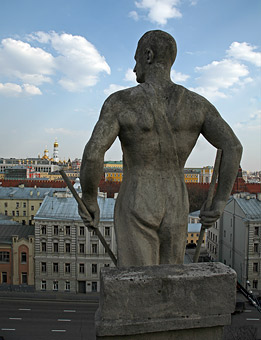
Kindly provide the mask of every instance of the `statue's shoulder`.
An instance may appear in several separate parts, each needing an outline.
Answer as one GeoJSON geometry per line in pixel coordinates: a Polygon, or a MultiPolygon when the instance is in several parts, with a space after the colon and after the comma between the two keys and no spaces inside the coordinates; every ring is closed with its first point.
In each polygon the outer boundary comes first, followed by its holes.
{"type": "Polygon", "coordinates": [[[194,106],[198,106],[204,108],[202,107],[208,108],[209,106],[213,106],[205,97],[199,94],[192,90],[188,89],[182,85],[174,84],[175,91],[178,95],[178,96],[184,98],[182,99],[188,102],[192,102],[194,106]]]}
{"type": "Polygon", "coordinates": [[[108,105],[125,104],[129,102],[133,102],[134,98],[136,98],[141,95],[143,91],[140,85],[138,85],[136,86],[120,90],[113,93],[106,99],[105,104],[108,105]]]}

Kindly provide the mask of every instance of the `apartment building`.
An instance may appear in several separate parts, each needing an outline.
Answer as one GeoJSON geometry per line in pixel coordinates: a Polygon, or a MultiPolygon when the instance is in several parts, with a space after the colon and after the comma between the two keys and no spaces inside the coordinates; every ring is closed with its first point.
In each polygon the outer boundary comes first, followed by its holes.
{"type": "Polygon", "coordinates": [[[247,289],[247,281],[249,281],[251,289],[256,295],[261,294],[261,194],[257,194],[240,193],[233,196],[229,199],[223,214],[215,226],[208,230],[207,250],[209,255],[213,260],[222,262],[231,267],[237,272],[239,282],[247,289]]]}
{"type": "Polygon", "coordinates": [[[34,217],[36,213],[40,207],[44,199],[48,195],[52,195],[60,189],[46,188],[34,188],[24,187],[24,185],[20,185],[19,187],[0,187],[0,214],[10,217],[15,221],[24,225],[34,225],[34,217]]]}
{"type": "Polygon", "coordinates": [[[34,290],[34,226],[23,226],[16,222],[1,220],[0,223],[0,289],[27,290],[34,290]]]}
{"type": "MultiPolygon", "coordinates": [[[[99,278],[100,268],[107,266],[113,266],[112,262],[98,238],[94,232],[89,232],[83,223],[78,213],[78,206],[73,197],[54,197],[46,196],[42,204],[35,217],[35,287],[37,291],[56,291],[78,293],[84,293],[100,290],[99,278]]],[[[113,223],[113,219],[115,200],[112,198],[98,197],[98,202],[100,209],[100,222],[99,229],[115,254],[116,252],[116,244],[113,223]]]]}

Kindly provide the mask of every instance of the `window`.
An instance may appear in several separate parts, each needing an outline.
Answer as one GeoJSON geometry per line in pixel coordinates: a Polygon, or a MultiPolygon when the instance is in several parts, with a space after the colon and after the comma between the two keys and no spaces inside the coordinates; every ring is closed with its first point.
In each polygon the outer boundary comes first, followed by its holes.
{"type": "Polygon", "coordinates": [[[54,225],[53,228],[53,233],[54,235],[58,235],[58,225],[54,225]]]}
{"type": "Polygon", "coordinates": [[[70,282],[68,281],[66,281],[65,285],[65,289],[66,291],[70,291],[70,282]]]}
{"type": "Polygon", "coordinates": [[[58,273],[58,263],[53,263],[53,271],[54,273],[58,273]]]}
{"type": "Polygon", "coordinates": [[[21,263],[26,263],[27,261],[27,254],[24,252],[22,252],[21,255],[21,263]]]}
{"type": "Polygon", "coordinates": [[[5,208],[9,207],[8,206],[8,202],[5,202],[4,205],[5,208]]]}
{"type": "Polygon", "coordinates": [[[5,214],[7,217],[8,213],[7,210],[5,210],[5,214]]]}
{"type": "Polygon", "coordinates": [[[5,251],[1,251],[0,254],[0,262],[9,262],[10,260],[10,253],[5,251]]]}
{"type": "Polygon", "coordinates": [[[195,235],[192,233],[191,236],[192,237],[195,235]]]}
{"type": "Polygon", "coordinates": [[[94,242],[91,246],[92,248],[92,254],[97,254],[98,250],[98,245],[95,243],[94,242]]]}
{"type": "Polygon", "coordinates": [[[7,272],[2,272],[2,279],[1,283],[7,283],[7,272]]]}
{"type": "Polygon", "coordinates": [[[19,207],[19,202],[16,202],[16,209],[20,208],[19,207]]]}
{"type": "Polygon", "coordinates": [[[26,272],[22,272],[22,284],[27,284],[27,273],[26,272]]]}
{"type": "Polygon", "coordinates": [[[54,291],[58,291],[58,281],[53,281],[53,289],[54,291]]]}
{"type": "Polygon", "coordinates": [[[31,206],[31,211],[34,211],[34,206],[31,206]]]}
{"type": "Polygon", "coordinates": [[[85,272],[85,268],[83,263],[80,263],[79,266],[79,273],[84,273],[85,272]]]}
{"type": "Polygon", "coordinates": [[[46,235],[46,227],[44,224],[41,228],[41,233],[42,235],[46,235]]]}
{"type": "Polygon", "coordinates": [[[253,264],[253,272],[258,272],[258,264],[259,263],[255,262],[253,264]]]}
{"type": "Polygon", "coordinates": [[[97,292],[97,282],[92,282],[92,292],[97,292]]]}
{"type": "Polygon", "coordinates": [[[42,280],[41,283],[41,290],[46,290],[46,280],[42,280]]]}
{"type": "Polygon", "coordinates": [[[12,216],[15,216],[15,211],[12,211],[12,216]]]}
{"type": "Polygon", "coordinates": [[[252,286],[254,289],[258,289],[258,280],[253,280],[253,282],[252,286]]]}
{"type": "Polygon", "coordinates": [[[110,267],[110,264],[104,264],[104,267],[110,267]]]}
{"type": "Polygon", "coordinates": [[[110,236],[110,227],[105,227],[105,236],[110,236]]]}
{"type": "Polygon", "coordinates": [[[259,235],[259,227],[255,227],[254,230],[254,235],[257,236],[259,235]]]}
{"type": "Polygon", "coordinates": [[[85,244],[81,243],[80,245],[79,243],[79,252],[81,253],[85,253],[85,244]]]}
{"type": "Polygon", "coordinates": [[[70,235],[70,226],[66,226],[66,235],[70,235]]]}
{"type": "Polygon", "coordinates": [[[23,208],[26,208],[26,202],[23,202],[23,208]]]}
{"type": "Polygon", "coordinates": [[[41,248],[42,252],[46,252],[46,242],[42,242],[41,244],[41,248]]]}
{"type": "Polygon", "coordinates": [[[80,229],[80,236],[84,236],[85,234],[85,227],[81,226],[80,229]]]}
{"type": "Polygon", "coordinates": [[[92,264],[92,274],[97,274],[97,264],[92,264]]]}
{"type": "Polygon", "coordinates": [[[70,273],[70,263],[65,263],[65,273],[70,273]]]}
{"type": "Polygon", "coordinates": [[[58,253],[58,242],[54,242],[53,245],[53,252],[58,253]]]}
{"type": "Polygon", "coordinates": [[[70,253],[70,243],[66,243],[66,253],[70,253]]]}
{"type": "Polygon", "coordinates": [[[259,244],[257,243],[255,243],[254,246],[254,252],[258,253],[259,248],[259,244]]]}
{"type": "Polygon", "coordinates": [[[26,211],[23,211],[23,216],[26,216],[26,211]]]}
{"type": "Polygon", "coordinates": [[[41,269],[42,273],[46,273],[47,265],[46,267],[46,262],[42,262],[41,265],[41,269]]]}

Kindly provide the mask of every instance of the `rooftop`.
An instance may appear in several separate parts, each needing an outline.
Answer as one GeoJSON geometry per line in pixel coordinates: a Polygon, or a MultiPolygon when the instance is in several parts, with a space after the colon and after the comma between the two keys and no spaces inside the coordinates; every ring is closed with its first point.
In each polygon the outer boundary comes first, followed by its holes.
{"type": "Polygon", "coordinates": [[[0,224],[0,243],[12,244],[12,237],[14,236],[18,236],[19,239],[23,238],[28,239],[29,237],[34,235],[34,226],[29,226],[18,224],[14,225],[0,224]]]}
{"type": "Polygon", "coordinates": [[[45,196],[49,195],[53,195],[54,192],[61,190],[62,189],[56,188],[38,188],[22,187],[0,187],[0,199],[12,199],[16,200],[21,199],[36,199],[43,200],[45,196]]]}
{"type": "Polygon", "coordinates": [[[201,223],[188,223],[188,232],[190,233],[194,233],[192,232],[196,233],[200,233],[201,227],[201,223]]]}
{"type": "MultiPolygon", "coordinates": [[[[40,208],[35,216],[35,220],[60,220],[81,221],[81,218],[78,213],[78,205],[73,197],[54,197],[46,196],[40,208]]],[[[98,204],[100,208],[100,221],[113,221],[115,201],[113,198],[106,198],[98,197],[98,204]]]]}
{"type": "Polygon", "coordinates": [[[237,198],[233,197],[243,211],[246,216],[247,219],[250,220],[261,220],[261,200],[258,199],[249,194],[250,195],[247,195],[243,198],[237,198]]]}

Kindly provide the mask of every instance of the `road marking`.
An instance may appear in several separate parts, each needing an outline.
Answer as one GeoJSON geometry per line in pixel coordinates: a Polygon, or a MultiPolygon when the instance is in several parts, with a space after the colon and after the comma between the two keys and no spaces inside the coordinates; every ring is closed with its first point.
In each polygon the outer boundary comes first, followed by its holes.
{"type": "Polygon", "coordinates": [[[20,311],[31,311],[31,309],[29,308],[19,308],[20,311]]]}
{"type": "Polygon", "coordinates": [[[257,318],[248,318],[245,320],[250,321],[259,321],[261,319],[257,318]]]}
{"type": "Polygon", "coordinates": [[[66,330],[52,330],[52,332],[66,332],[66,330]]]}
{"type": "Polygon", "coordinates": [[[71,320],[69,319],[58,319],[58,321],[63,322],[71,322],[71,320]]]}
{"type": "Polygon", "coordinates": [[[72,312],[72,313],[77,311],[75,310],[64,310],[64,312],[72,312]]]}
{"type": "Polygon", "coordinates": [[[252,310],[244,310],[244,312],[252,312],[252,310]]]}
{"type": "Polygon", "coordinates": [[[19,318],[9,317],[9,320],[22,320],[22,318],[19,318]]]}
{"type": "Polygon", "coordinates": [[[3,331],[15,331],[17,329],[5,328],[0,329],[3,331]]]}

